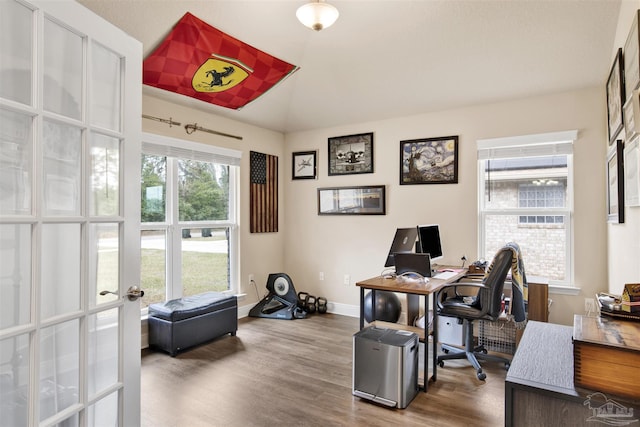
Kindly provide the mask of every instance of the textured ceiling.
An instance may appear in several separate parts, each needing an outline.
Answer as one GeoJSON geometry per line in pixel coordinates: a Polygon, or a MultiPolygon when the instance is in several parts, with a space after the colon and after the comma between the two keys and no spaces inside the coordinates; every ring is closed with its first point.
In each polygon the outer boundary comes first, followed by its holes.
{"type": "Polygon", "coordinates": [[[78,0],[83,4],[143,43],[145,58],[187,11],[220,30],[274,56],[302,68],[272,90],[237,112],[153,88],[144,88],[147,93],[244,122],[285,133],[403,116],[606,84],[621,0],[446,0],[328,0],[341,11],[338,21],[331,27],[320,32],[309,30],[295,19],[295,10],[307,0],[78,0]]]}

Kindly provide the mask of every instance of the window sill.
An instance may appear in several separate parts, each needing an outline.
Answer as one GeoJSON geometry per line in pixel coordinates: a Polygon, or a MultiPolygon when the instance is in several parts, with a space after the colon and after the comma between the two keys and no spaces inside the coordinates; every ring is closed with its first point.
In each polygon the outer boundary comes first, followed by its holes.
{"type": "Polygon", "coordinates": [[[573,295],[573,296],[578,295],[581,293],[581,289],[577,287],[563,286],[553,285],[549,285],[548,289],[550,294],[573,295]]]}

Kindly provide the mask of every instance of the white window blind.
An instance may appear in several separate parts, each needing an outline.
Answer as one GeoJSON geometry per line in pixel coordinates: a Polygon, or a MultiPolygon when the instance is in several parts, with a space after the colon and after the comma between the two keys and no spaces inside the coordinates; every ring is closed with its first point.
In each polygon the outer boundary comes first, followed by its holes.
{"type": "Polygon", "coordinates": [[[242,153],[241,151],[212,146],[204,144],[188,142],[151,134],[144,134],[142,145],[142,152],[146,154],[153,155],[173,157],[191,160],[223,164],[234,166],[239,166],[242,153]]]}
{"type": "Polygon", "coordinates": [[[477,155],[479,160],[541,156],[552,155],[573,154],[573,143],[577,138],[577,130],[558,132],[511,137],[477,140],[477,155]]]}

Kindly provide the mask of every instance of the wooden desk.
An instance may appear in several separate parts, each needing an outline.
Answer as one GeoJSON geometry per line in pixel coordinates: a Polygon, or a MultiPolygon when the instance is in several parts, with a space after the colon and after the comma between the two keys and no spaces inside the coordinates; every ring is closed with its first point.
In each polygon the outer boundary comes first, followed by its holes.
{"type": "MultiPolygon", "coordinates": [[[[375,305],[376,298],[375,294],[376,290],[407,294],[407,325],[402,325],[377,321],[371,323],[381,327],[408,330],[418,334],[420,341],[424,343],[424,356],[423,360],[424,380],[423,390],[427,392],[428,374],[428,314],[429,308],[428,295],[434,295],[432,308],[433,312],[432,353],[432,380],[437,381],[437,331],[438,327],[437,322],[435,292],[445,285],[460,280],[468,271],[464,269],[457,274],[447,279],[429,278],[428,283],[393,278],[389,279],[379,276],[355,283],[360,287],[360,329],[364,328],[365,317],[364,312],[365,290],[368,289],[372,291],[372,318],[375,319],[375,305]],[[419,300],[420,296],[424,297],[425,315],[425,329],[413,327],[411,323],[417,315],[419,310],[419,300]]],[[[448,268],[440,266],[441,270],[448,268]]]]}

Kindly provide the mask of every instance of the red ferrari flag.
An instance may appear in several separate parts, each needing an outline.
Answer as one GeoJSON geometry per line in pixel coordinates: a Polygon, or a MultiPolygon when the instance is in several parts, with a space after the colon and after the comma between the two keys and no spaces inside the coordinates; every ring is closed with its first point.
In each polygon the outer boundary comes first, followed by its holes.
{"type": "Polygon", "coordinates": [[[143,83],[155,87],[185,95],[217,105],[237,110],[260,96],[299,68],[259,50],[220,31],[187,12],[162,42],[143,62],[143,83]]]}

